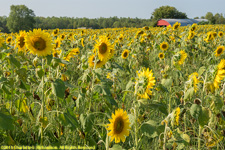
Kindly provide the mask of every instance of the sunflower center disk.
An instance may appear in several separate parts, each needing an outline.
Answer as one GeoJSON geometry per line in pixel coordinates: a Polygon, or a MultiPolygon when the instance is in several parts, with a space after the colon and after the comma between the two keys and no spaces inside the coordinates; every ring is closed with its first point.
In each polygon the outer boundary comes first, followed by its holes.
{"type": "Polygon", "coordinates": [[[222,52],[222,49],[220,47],[217,52],[219,54],[223,53],[222,52]]]}
{"type": "Polygon", "coordinates": [[[162,46],[163,49],[166,49],[167,47],[166,43],[165,45],[164,43],[162,46]]]}
{"type": "Polygon", "coordinates": [[[102,54],[106,53],[107,49],[107,45],[105,43],[101,43],[101,45],[99,47],[99,52],[102,54]]]}
{"type": "Polygon", "coordinates": [[[19,44],[21,48],[25,45],[24,38],[25,37],[20,37],[20,41],[19,44]]]}
{"type": "Polygon", "coordinates": [[[33,39],[33,44],[34,48],[40,51],[44,50],[46,47],[46,41],[40,37],[36,37],[34,38],[33,39]]]}
{"type": "Polygon", "coordinates": [[[127,57],[127,54],[129,53],[125,52],[123,56],[126,57],[127,57]]]}
{"type": "Polygon", "coordinates": [[[123,121],[122,117],[117,117],[119,118],[116,118],[114,125],[114,131],[116,134],[120,134],[123,130],[124,126],[124,119],[123,121]]]}

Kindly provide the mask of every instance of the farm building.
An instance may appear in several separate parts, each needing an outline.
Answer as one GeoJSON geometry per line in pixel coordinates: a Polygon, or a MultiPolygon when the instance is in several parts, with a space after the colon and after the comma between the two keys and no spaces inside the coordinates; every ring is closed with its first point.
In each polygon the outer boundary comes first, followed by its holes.
{"type": "Polygon", "coordinates": [[[158,19],[157,26],[166,26],[171,25],[172,27],[174,23],[175,24],[177,22],[181,23],[181,26],[193,25],[192,24],[204,21],[206,22],[209,20],[205,19],[160,19],[159,21],[158,19]]]}

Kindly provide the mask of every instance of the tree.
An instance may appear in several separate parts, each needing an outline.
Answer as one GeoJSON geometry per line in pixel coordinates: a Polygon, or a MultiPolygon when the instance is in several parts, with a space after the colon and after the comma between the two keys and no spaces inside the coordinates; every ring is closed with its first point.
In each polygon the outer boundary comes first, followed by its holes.
{"type": "Polygon", "coordinates": [[[27,31],[33,29],[35,22],[35,15],[33,11],[24,5],[11,5],[10,9],[10,13],[8,18],[7,21],[7,27],[9,28],[10,32],[18,32],[20,30],[25,30],[27,31]]]}
{"type": "Polygon", "coordinates": [[[205,16],[205,19],[208,19],[211,24],[215,24],[215,17],[214,17],[212,12],[207,12],[205,16]]]}
{"type": "Polygon", "coordinates": [[[153,17],[150,17],[154,20],[157,20],[163,18],[179,19],[187,19],[187,17],[186,13],[181,12],[176,9],[175,7],[167,6],[162,6],[160,7],[155,9],[153,13],[152,14],[153,17]]]}

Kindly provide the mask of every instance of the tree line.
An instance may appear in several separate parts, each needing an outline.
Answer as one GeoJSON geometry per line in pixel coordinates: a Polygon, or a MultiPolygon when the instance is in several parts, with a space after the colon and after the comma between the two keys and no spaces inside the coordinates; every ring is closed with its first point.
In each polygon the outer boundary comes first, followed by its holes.
{"type": "MultiPolygon", "coordinates": [[[[35,16],[35,12],[24,5],[11,5],[10,9],[10,13],[8,17],[4,16],[0,16],[0,28],[1,32],[7,32],[5,33],[13,32],[17,32],[20,30],[24,30],[28,31],[34,28],[51,29],[59,28],[60,29],[76,29],[82,27],[90,28],[95,29],[109,28],[132,27],[138,27],[136,28],[147,26],[156,26],[157,20],[163,18],[184,19],[188,18],[186,14],[177,10],[175,7],[167,6],[162,6],[155,9],[149,19],[131,18],[117,17],[103,18],[103,17],[92,19],[87,18],[55,17],[41,17],[35,16]]],[[[210,24],[225,24],[225,19],[222,14],[217,14],[213,15],[210,11],[206,15],[201,17],[202,18],[208,19],[210,24]]]]}

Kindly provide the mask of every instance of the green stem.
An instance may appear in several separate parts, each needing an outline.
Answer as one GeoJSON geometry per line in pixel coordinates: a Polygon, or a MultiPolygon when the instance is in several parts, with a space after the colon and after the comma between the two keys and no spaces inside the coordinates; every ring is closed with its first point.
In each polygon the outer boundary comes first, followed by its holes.
{"type": "Polygon", "coordinates": [[[106,147],[106,150],[109,150],[109,141],[108,130],[107,131],[106,142],[106,146],[105,144],[106,147]]]}
{"type": "Polygon", "coordinates": [[[201,150],[201,140],[200,142],[201,138],[200,140],[201,132],[201,126],[199,124],[199,129],[198,142],[198,150],[201,150]]]}
{"type": "Polygon", "coordinates": [[[11,101],[10,112],[12,115],[13,109],[13,103],[14,93],[13,95],[14,89],[14,66],[12,65],[11,64],[12,68],[12,77],[11,75],[12,80],[13,84],[12,82],[11,93],[11,101]]]}
{"type": "MultiPolygon", "coordinates": [[[[42,98],[41,113],[41,118],[44,119],[44,108],[45,102],[44,97],[45,99],[44,94],[44,79],[45,73],[42,77],[42,98]]],[[[42,119],[41,128],[41,147],[43,144],[43,139],[44,137],[43,132],[44,128],[43,125],[43,121],[42,119]]],[[[44,60],[42,57],[42,68],[44,72],[44,60]]]]}
{"type": "Polygon", "coordinates": [[[166,143],[167,133],[166,129],[167,131],[167,122],[165,122],[165,125],[164,136],[163,149],[164,150],[166,150],[166,143]]]}
{"type": "Polygon", "coordinates": [[[135,146],[137,150],[138,148],[138,120],[137,122],[138,117],[137,108],[137,104],[135,104],[135,121],[136,119],[135,124],[135,146]]]}

